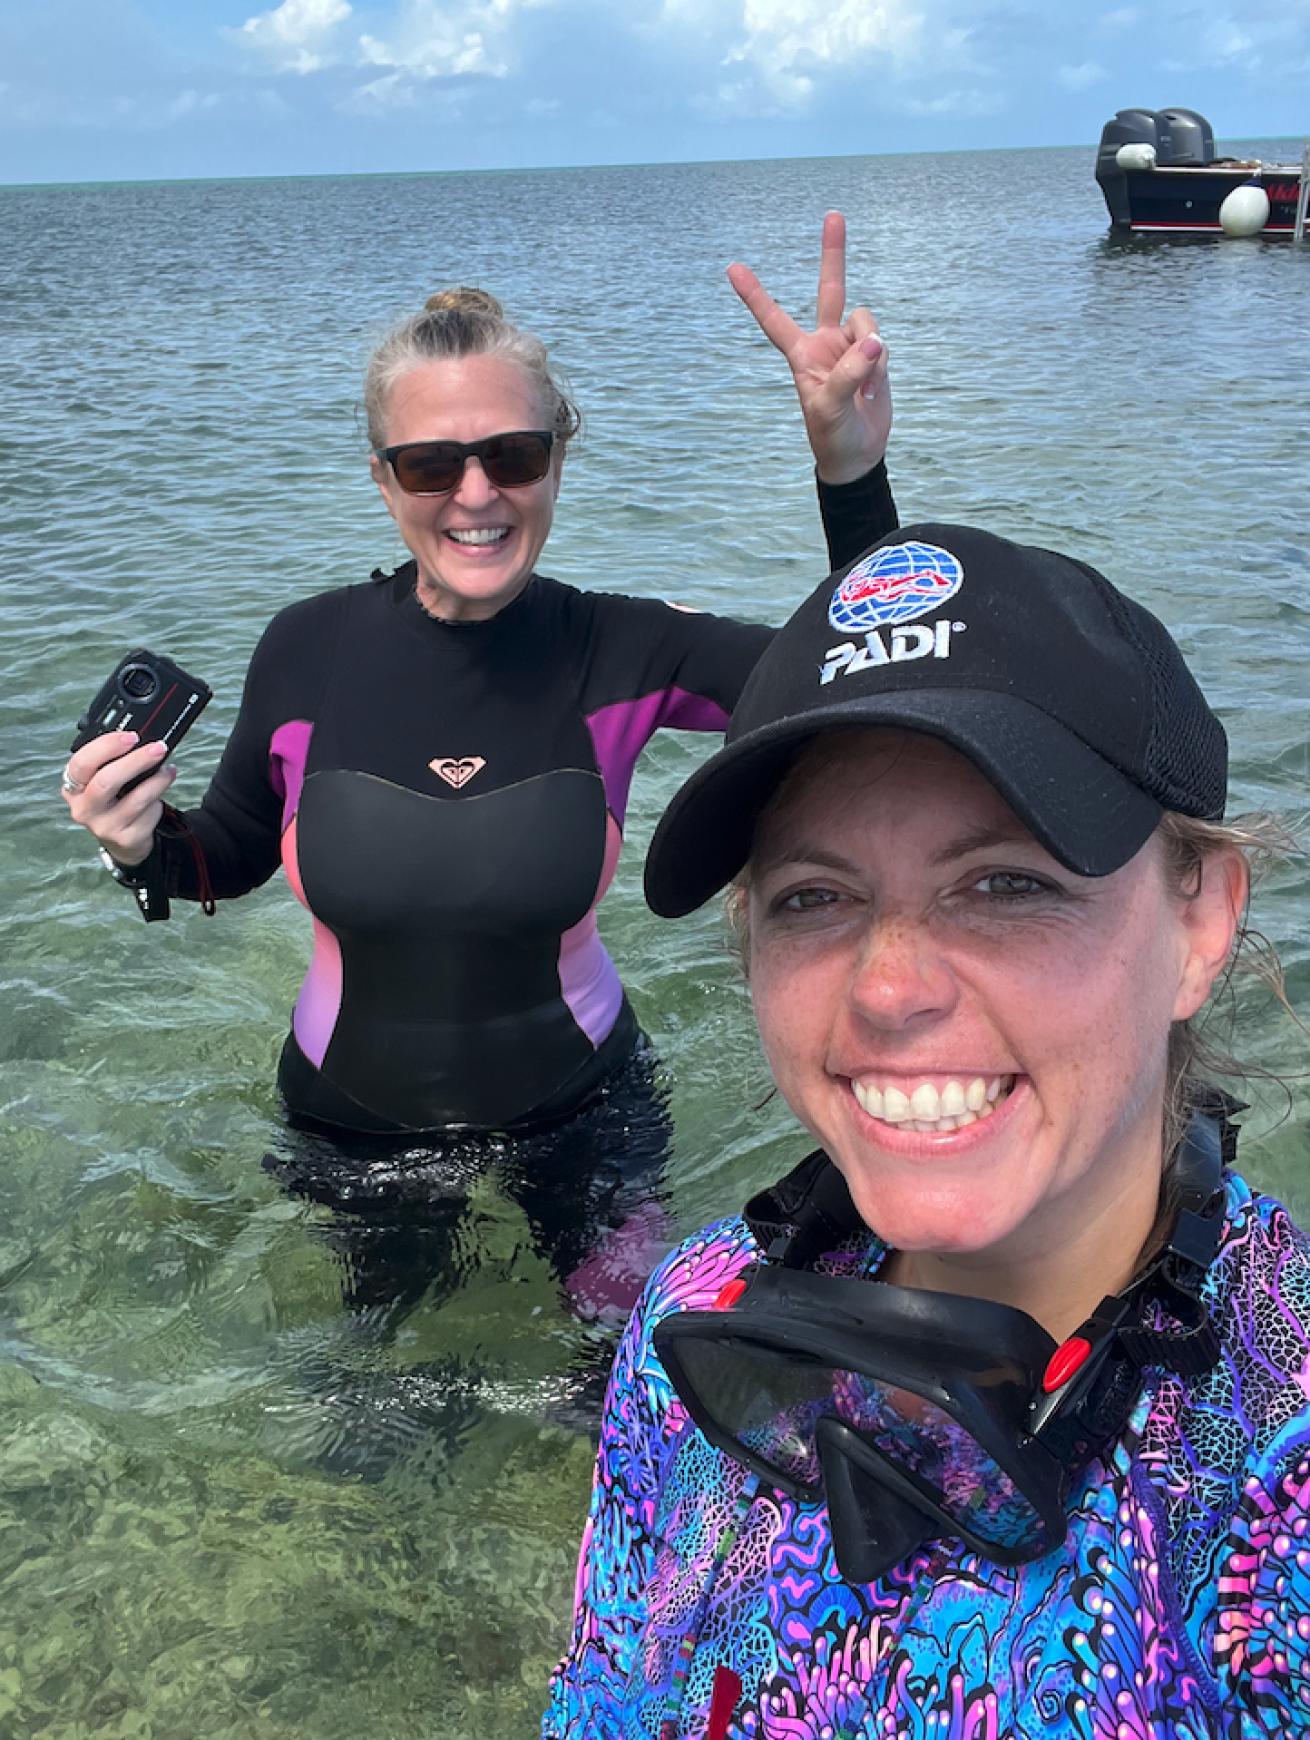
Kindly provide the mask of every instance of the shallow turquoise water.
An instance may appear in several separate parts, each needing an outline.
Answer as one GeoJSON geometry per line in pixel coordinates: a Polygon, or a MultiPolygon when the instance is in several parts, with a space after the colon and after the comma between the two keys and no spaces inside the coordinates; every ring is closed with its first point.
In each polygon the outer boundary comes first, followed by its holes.
{"type": "MultiPolygon", "coordinates": [[[[0,190],[6,246],[0,266],[0,697],[7,752],[0,792],[0,1734],[20,1740],[346,1740],[531,1735],[563,1633],[591,1462],[587,1442],[549,1417],[586,1335],[563,1314],[521,1217],[488,1177],[476,1190],[454,1297],[418,1306],[395,1341],[379,1345],[348,1313],[319,1212],[290,1203],[258,1166],[279,1131],[272,1072],[308,947],[308,923],[281,882],[220,913],[145,929],[102,874],[54,795],[73,720],[118,653],[145,641],[209,677],[218,697],[182,753],[184,798],[198,797],[232,716],[252,641],[276,607],[400,556],[367,481],[354,398],[370,335],[442,282],[483,283],[553,343],[588,416],[543,567],[562,577],[777,621],[822,573],[821,540],[791,386],[722,279],[729,258],[746,258],[797,311],[811,298],[819,218],[833,204],[851,220],[853,290],[877,310],[891,344],[898,411],[892,466],[903,516],[970,520],[1091,559],[1158,611],[1177,633],[1230,729],[1237,803],[1303,814],[1310,766],[1310,549],[1305,532],[1310,246],[1111,239],[1086,150],[508,174],[0,190]]],[[[665,1062],[678,1124],[674,1204],[684,1227],[729,1209],[803,1150],[768,1083],[715,918],[659,924],[639,898],[640,855],[658,810],[707,745],[666,736],[639,771],[628,853],[603,928],[665,1062]]],[[[1258,1092],[1247,1170],[1310,1214],[1306,1085],[1258,1092]]],[[[1264,889],[1257,917],[1284,955],[1293,1002],[1310,1010],[1310,879],[1301,863],[1264,889]]],[[[1251,1047],[1284,1070],[1305,1066],[1291,1027],[1251,1003],[1251,1047]]]]}

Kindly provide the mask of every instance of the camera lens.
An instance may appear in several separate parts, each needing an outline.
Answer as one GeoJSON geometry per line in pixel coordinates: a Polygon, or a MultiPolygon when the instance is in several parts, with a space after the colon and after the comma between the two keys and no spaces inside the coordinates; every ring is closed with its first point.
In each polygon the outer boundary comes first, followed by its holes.
{"type": "Polygon", "coordinates": [[[152,698],[158,687],[158,680],[155,674],[149,667],[141,665],[133,665],[126,668],[120,675],[120,688],[133,700],[142,701],[152,698]]]}

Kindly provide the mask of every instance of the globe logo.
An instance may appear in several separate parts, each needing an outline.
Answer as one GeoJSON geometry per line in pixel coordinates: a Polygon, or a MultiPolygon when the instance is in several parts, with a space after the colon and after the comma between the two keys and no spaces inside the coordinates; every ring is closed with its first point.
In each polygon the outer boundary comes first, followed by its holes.
{"type": "Polygon", "coordinates": [[[830,626],[844,633],[861,633],[884,626],[909,622],[948,602],[960,589],[964,571],[958,559],[940,547],[913,540],[878,551],[862,560],[848,573],[835,590],[828,611],[830,626]]]}

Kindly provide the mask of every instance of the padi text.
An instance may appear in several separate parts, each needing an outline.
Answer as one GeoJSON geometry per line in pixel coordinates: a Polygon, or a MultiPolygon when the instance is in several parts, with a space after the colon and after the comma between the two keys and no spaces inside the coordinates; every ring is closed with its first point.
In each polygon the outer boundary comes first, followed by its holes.
{"type": "Polygon", "coordinates": [[[884,641],[881,629],[865,633],[863,648],[849,641],[832,648],[826,653],[819,680],[821,684],[828,684],[839,674],[850,674],[873,667],[930,657],[949,659],[952,634],[964,631],[964,622],[942,619],[931,625],[917,624],[893,628],[890,632],[890,649],[884,641]]]}

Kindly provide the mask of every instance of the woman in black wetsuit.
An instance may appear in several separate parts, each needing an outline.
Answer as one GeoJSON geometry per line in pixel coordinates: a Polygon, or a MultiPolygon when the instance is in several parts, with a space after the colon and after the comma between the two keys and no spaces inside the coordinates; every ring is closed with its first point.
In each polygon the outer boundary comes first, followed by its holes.
{"type": "MultiPolygon", "coordinates": [[[[174,772],[124,734],[102,737],[72,756],[63,784],[72,815],[95,834],[112,875],[144,891],[146,918],[167,917],[169,898],[236,897],[269,879],[279,864],[314,919],[315,947],[278,1074],[293,1127],[331,1139],[288,1163],[296,1187],[345,1207],[431,1196],[431,1144],[437,1139],[444,1179],[453,1147],[470,1154],[491,1131],[519,1139],[502,1146],[540,1243],[564,1278],[651,1192],[665,1147],[665,1114],[651,1087],[651,1057],[596,929],[595,908],[614,874],[633,764],[658,727],[720,730],[773,631],[642,599],[579,590],[537,574],[577,414],[552,377],[543,345],[511,326],[485,292],[447,292],[393,330],[373,357],[365,387],[374,480],[413,558],[394,573],[304,600],[278,614],[255,649],[236,726],[203,803],[181,816],[189,841],[160,821],[174,772]]],[[[820,497],[834,565],[844,563],[896,523],[881,461],[891,419],[885,353],[867,309],[844,316],[844,226],[835,213],[826,221],[816,331],[804,334],[739,266],[732,281],[793,369],[818,467],[820,497]]]]}

